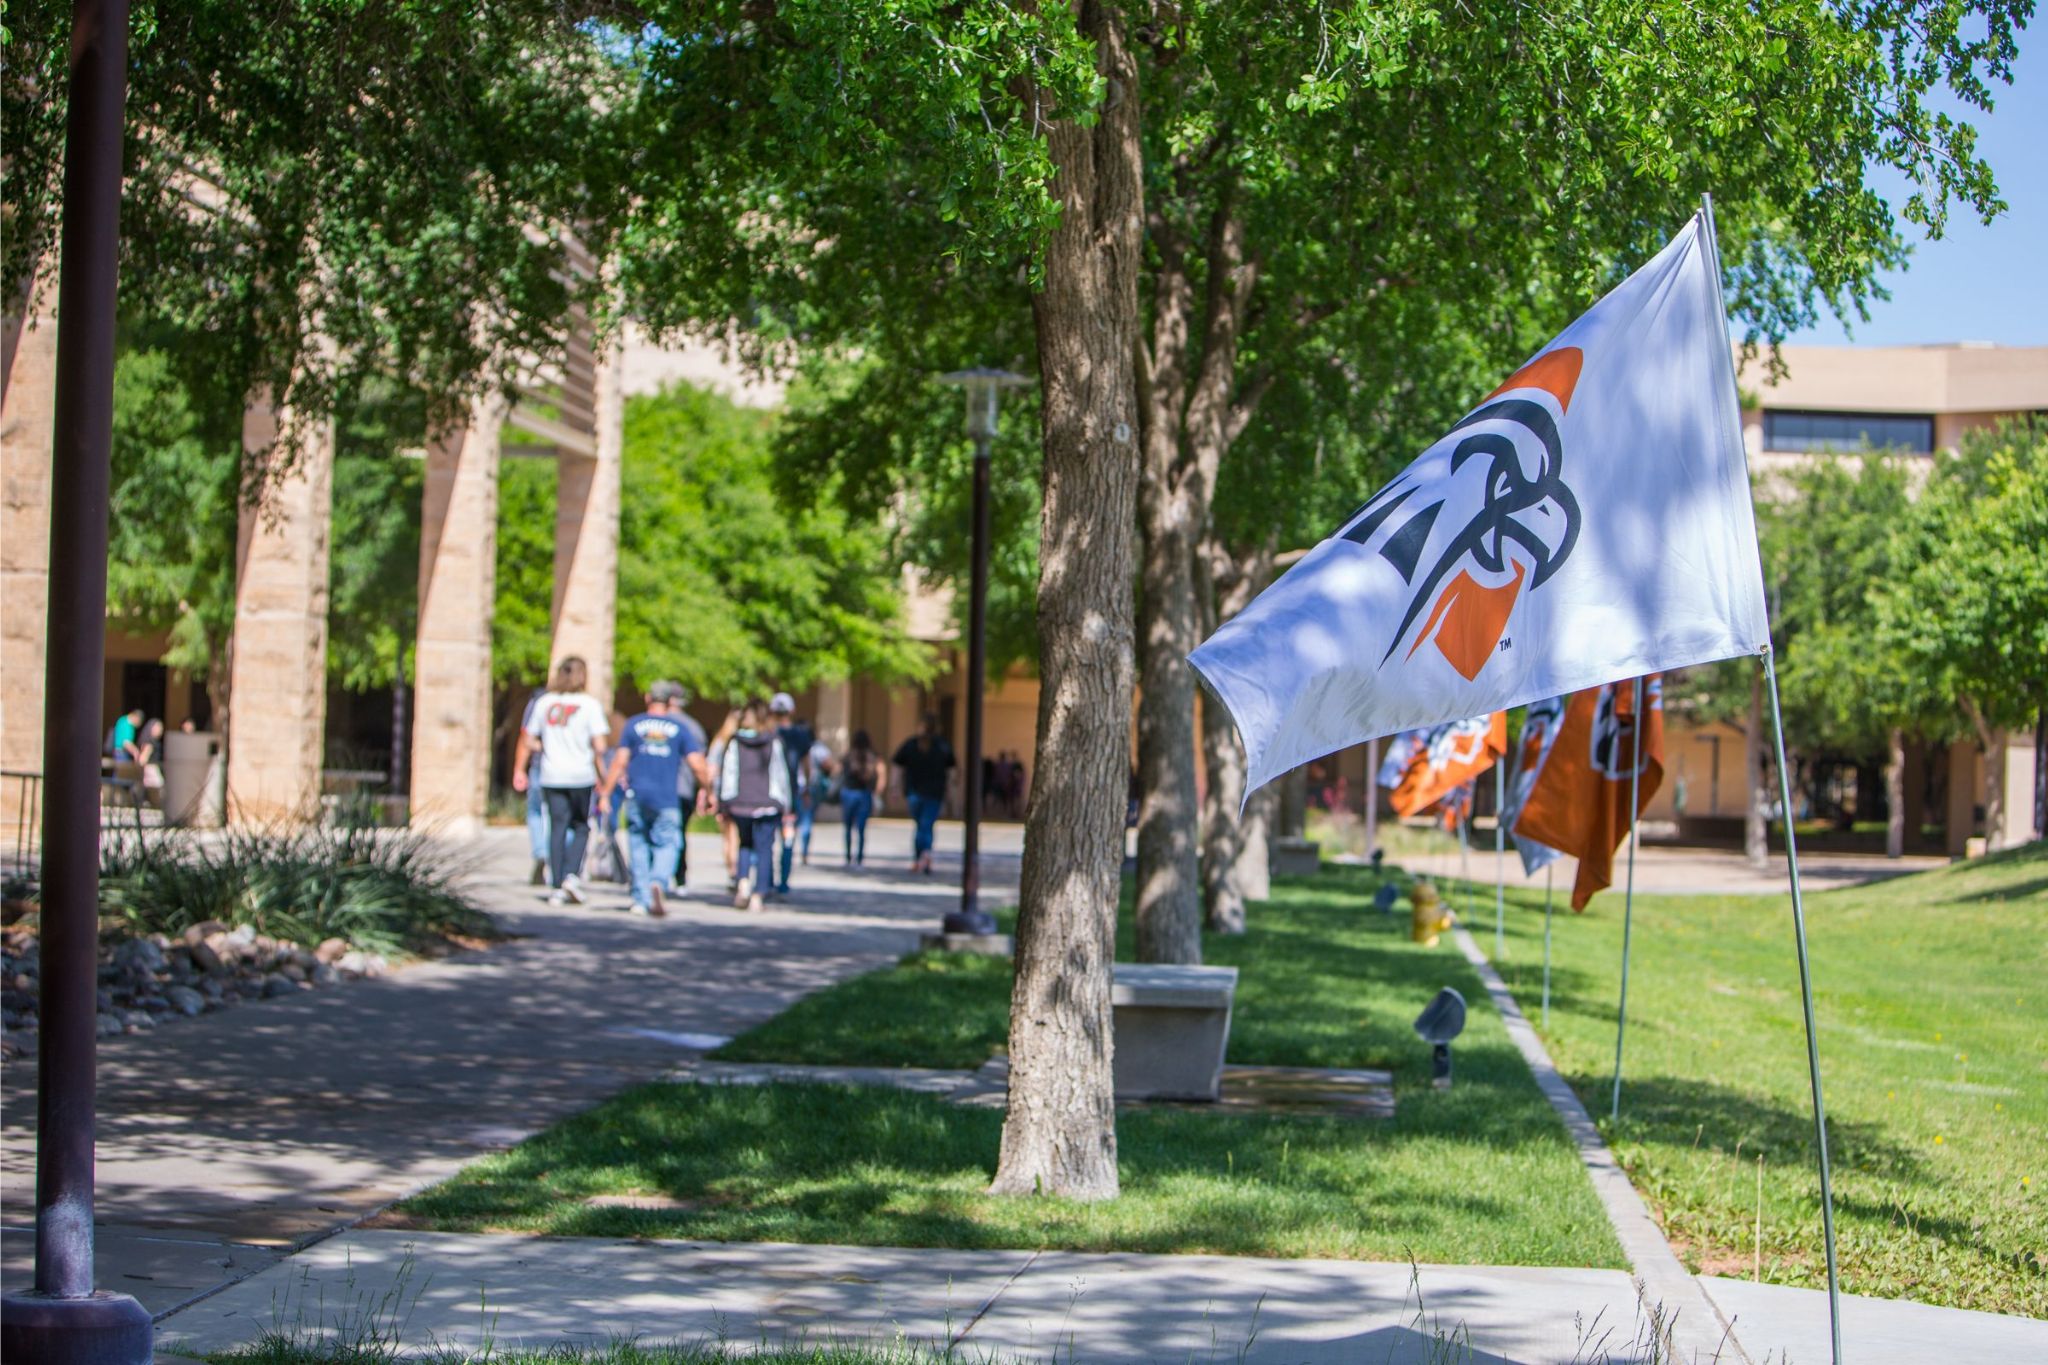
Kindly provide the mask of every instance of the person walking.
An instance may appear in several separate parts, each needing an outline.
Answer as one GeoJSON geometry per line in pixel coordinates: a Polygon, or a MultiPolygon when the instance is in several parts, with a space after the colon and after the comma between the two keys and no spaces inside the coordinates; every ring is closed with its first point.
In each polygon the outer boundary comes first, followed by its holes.
{"type": "Polygon", "coordinates": [[[701,790],[700,801],[717,820],[721,835],[724,863],[728,881],[728,893],[738,887],[738,836],[735,822],[725,809],[718,795],[718,780],[724,772],[724,755],[737,731],[742,713],[740,708],[729,709],[727,716],[708,746],[708,760],[711,771],[716,777],[701,790]]]}
{"type": "Polygon", "coordinates": [[[775,832],[792,806],[794,792],[791,771],[767,705],[753,700],[744,707],[731,740],[725,745],[718,784],[719,803],[735,824],[738,848],[734,907],[758,911],[763,908],[763,888],[773,881],[775,832]]]}
{"type": "Polygon", "coordinates": [[[850,747],[840,762],[840,793],[846,864],[852,866],[864,865],[866,825],[878,803],[886,793],[888,769],[872,746],[868,731],[855,730],[850,747]]]}
{"type": "Polygon", "coordinates": [[[786,692],[776,692],[769,702],[769,713],[789,769],[794,803],[786,809],[780,830],[779,873],[772,888],[779,894],[787,896],[795,851],[799,840],[807,847],[815,810],[813,801],[816,776],[810,755],[816,737],[809,725],[794,715],[794,699],[786,692]]]}
{"type": "Polygon", "coordinates": [[[604,709],[586,692],[587,666],[580,657],[570,656],[558,663],[548,692],[537,701],[515,754],[513,780],[515,792],[529,790],[528,760],[539,751],[538,778],[544,794],[549,827],[549,881],[553,889],[550,904],[586,901],[580,873],[590,831],[594,795],[610,789],[599,766],[610,730],[604,709]]]}
{"type": "Polygon", "coordinates": [[[893,758],[894,766],[903,769],[903,788],[909,812],[915,824],[912,870],[929,875],[933,870],[934,828],[941,812],[956,759],[949,742],[939,734],[937,716],[927,711],[922,717],[919,733],[900,745],[893,758]]]}
{"type": "MultiPolygon", "coordinates": [[[[530,884],[538,887],[548,883],[550,845],[548,820],[543,790],[538,773],[541,754],[537,746],[525,768],[526,783],[523,789],[516,775],[513,784],[515,792],[524,790],[526,795],[525,821],[529,839],[529,850],[532,863],[530,884]]],[[[522,736],[534,725],[536,711],[542,699],[549,694],[546,686],[533,690],[522,716],[519,729],[522,736]]]]}
{"type": "Polygon", "coordinates": [[[669,891],[680,895],[687,881],[688,853],[687,835],[689,819],[702,808],[702,795],[709,787],[708,775],[712,769],[707,757],[709,744],[704,727],[684,710],[690,699],[688,691],[678,683],[670,683],[676,692],[668,713],[685,731],[685,745],[699,755],[703,770],[687,761],[678,766],[678,803],[683,825],[683,836],[678,843],[676,866],[666,886],[669,891]]]}
{"type": "Polygon", "coordinates": [[[683,692],[677,683],[657,680],[646,692],[646,711],[621,725],[621,741],[613,756],[607,782],[614,791],[621,791],[621,815],[628,842],[631,912],[658,918],[665,915],[664,891],[675,876],[684,836],[679,770],[690,769],[699,780],[709,777],[701,743],[674,713],[683,692]]]}

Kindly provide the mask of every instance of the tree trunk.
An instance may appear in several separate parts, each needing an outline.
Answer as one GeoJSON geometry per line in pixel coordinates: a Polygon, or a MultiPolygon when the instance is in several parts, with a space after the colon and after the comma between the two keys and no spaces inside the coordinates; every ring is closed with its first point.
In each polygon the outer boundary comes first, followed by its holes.
{"type": "Polygon", "coordinates": [[[1305,766],[1296,768],[1279,779],[1277,798],[1277,824],[1279,837],[1306,837],[1307,775],[1305,766]]]}
{"type": "MultiPolygon", "coordinates": [[[[1272,798],[1270,787],[1244,802],[1248,762],[1239,736],[1225,708],[1206,696],[1202,706],[1201,729],[1208,783],[1203,809],[1202,877],[1206,925],[1211,931],[1236,934],[1245,931],[1246,902],[1270,897],[1269,829],[1272,798]]],[[[1247,565],[1241,566],[1212,538],[1195,557],[1198,599],[1204,608],[1202,627],[1205,635],[1244,608],[1267,579],[1271,560],[1270,543],[1247,565]]]]}
{"type": "Polygon", "coordinates": [[[1976,733],[1984,755],[1984,772],[1983,779],[1985,846],[1987,853],[2003,847],[2006,743],[2004,734],[1990,728],[1981,710],[1970,696],[1962,696],[1962,706],[1976,733]]]}
{"type": "Polygon", "coordinates": [[[1135,908],[1136,954],[1140,962],[1193,964],[1201,961],[1202,890],[1198,857],[1199,824],[1195,776],[1195,677],[1185,658],[1199,642],[1194,566],[1197,512],[1183,455],[1181,428],[1191,291],[1176,237],[1165,231],[1156,233],[1161,260],[1155,271],[1153,337],[1149,354],[1140,353],[1138,391],[1143,451],[1139,503],[1142,543],[1139,636],[1142,648],[1137,729],[1139,798],[1135,908]]]}
{"type": "Polygon", "coordinates": [[[1767,810],[1771,789],[1770,757],[1764,741],[1763,684],[1759,670],[1753,674],[1744,745],[1747,797],[1744,838],[1745,855],[1751,866],[1761,871],[1768,866],[1767,810]]]}
{"type": "Polygon", "coordinates": [[[1133,660],[1131,583],[1138,463],[1134,363],[1143,218],[1138,76],[1121,9],[1103,0],[1081,0],[1079,28],[1092,39],[1108,92],[1092,128],[1062,116],[1047,131],[1061,216],[1046,248],[1044,288],[1033,301],[1042,387],[1043,503],[1038,611],[1041,686],[1033,795],[1026,826],[1011,1017],[1009,1098],[993,1192],[1096,1200],[1118,1194],[1110,994],[1128,779],[1133,660]]]}
{"type": "Polygon", "coordinates": [[[1906,831],[1905,768],[1905,749],[1902,729],[1895,727],[1888,732],[1888,758],[1884,773],[1887,813],[1886,857],[1899,858],[1903,855],[1906,831]]]}

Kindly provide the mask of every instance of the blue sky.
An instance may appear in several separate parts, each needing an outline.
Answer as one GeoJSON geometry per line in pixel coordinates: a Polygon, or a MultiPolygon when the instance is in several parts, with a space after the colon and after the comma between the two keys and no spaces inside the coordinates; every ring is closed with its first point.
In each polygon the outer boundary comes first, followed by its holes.
{"type": "MultiPolygon", "coordinates": [[[[2010,209],[1986,227],[1972,213],[1952,212],[1947,233],[1938,241],[1920,240],[1917,228],[1908,230],[1917,243],[1909,270],[1885,277],[1893,299],[1872,304],[1870,322],[1853,324],[1848,334],[1833,317],[1790,340],[1815,344],[1899,345],[1975,339],[2013,345],[2048,345],[2048,56],[2038,49],[2048,44],[2048,24],[2022,33],[2013,86],[2003,89],[1990,116],[1976,115],[1981,154],[1989,161],[2010,209]]],[[[1903,178],[1887,174],[1875,182],[1899,207],[1907,196],[1903,178]]]]}

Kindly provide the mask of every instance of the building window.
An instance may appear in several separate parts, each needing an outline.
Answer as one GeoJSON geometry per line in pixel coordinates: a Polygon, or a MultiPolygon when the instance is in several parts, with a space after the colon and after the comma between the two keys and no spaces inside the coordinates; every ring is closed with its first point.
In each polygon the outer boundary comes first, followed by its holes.
{"type": "Polygon", "coordinates": [[[1923,454],[1932,452],[1934,422],[1932,416],[1859,413],[1841,413],[1770,410],[1764,411],[1764,449],[1785,452],[1852,452],[1868,449],[1897,449],[1923,454]]]}

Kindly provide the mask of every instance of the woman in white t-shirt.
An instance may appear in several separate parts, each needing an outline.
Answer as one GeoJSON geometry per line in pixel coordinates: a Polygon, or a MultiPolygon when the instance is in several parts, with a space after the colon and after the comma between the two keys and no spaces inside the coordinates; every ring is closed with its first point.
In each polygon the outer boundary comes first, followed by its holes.
{"type": "Polygon", "coordinates": [[[571,656],[557,664],[549,689],[530,709],[528,725],[521,736],[513,767],[514,791],[524,791],[528,784],[528,760],[539,752],[538,776],[548,813],[550,904],[586,900],[579,874],[587,843],[594,797],[609,794],[601,762],[610,728],[605,710],[585,691],[588,670],[582,658],[571,656]]]}

